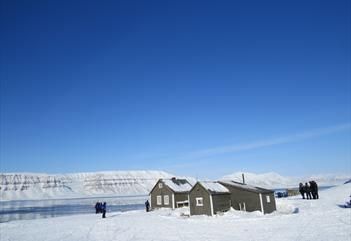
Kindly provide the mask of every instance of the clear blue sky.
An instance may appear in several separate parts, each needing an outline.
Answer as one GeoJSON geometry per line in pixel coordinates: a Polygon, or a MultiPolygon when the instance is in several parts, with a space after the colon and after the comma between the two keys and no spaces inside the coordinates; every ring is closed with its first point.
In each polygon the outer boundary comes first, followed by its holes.
{"type": "Polygon", "coordinates": [[[1,172],[47,172],[51,173],[131,169],[159,169],[182,175],[214,178],[240,170],[256,172],[274,171],[286,175],[306,175],[314,173],[351,172],[351,88],[350,71],[351,41],[350,0],[309,1],[27,1],[1,0],[1,130],[1,172]]]}

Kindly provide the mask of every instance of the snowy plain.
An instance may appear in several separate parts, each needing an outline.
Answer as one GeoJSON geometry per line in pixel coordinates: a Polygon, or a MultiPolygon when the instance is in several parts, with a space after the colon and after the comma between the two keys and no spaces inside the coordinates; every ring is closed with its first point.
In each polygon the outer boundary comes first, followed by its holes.
{"type": "Polygon", "coordinates": [[[190,212],[187,208],[175,210],[162,209],[147,213],[141,210],[136,211],[109,213],[106,219],[102,219],[100,215],[91,214],[32,220],[14,221],[6,223],[0,223],[0,241],[57,241],[61,240],[74,241],[108,241],[112,240],[125,241],[211,241],[218,240],[222,241],[243,240],[269,240],[273,241],[292,240],[316,240],[351,241],[351,210],[339,207],[348,200],[351,193],[351,183],[320,191],[320,200],[304,200],[299,196],[277,199],[277,211],[271,214],[263,215],[259,212],[247,213],[233,210],[223,214],[212,217],[202,216],[186,216],[190,212]]]}

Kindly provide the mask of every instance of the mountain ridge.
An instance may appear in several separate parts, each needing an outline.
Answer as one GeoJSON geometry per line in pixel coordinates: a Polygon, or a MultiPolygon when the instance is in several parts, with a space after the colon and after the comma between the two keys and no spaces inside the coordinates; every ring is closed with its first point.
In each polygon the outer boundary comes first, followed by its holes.
{"type": "MultiPolygon", "coordinates": [[[[147,195],[156,183],[158,179],[175,177],[176,176],[164,171],[146,170],[135,170],[127,171],[113,171],[83,172],[62,174],[32,173],[27,172],[13,173],[0,173],[0,201],[21,200],[53,199],[70,198],[80,198],[104,196],[128,196],[147,195]]],[[[274,172],[263,173],[259,174],[239,171],[223,177],[218,180],[230,179],[235,181],[242,182],[242,172],[245,176],[245,183],[253,186],[257,186],[270,189],[289,188],[296,188],[299,182],[306,182],[311,180],[315,180],[319,186],[330,186],[343,184],[351,178],[350,174],[321,174],[308,177],[286,177],[274,172]]],[[[179,178],[187,178],[193,185],[197,179],[190,177],[183,177],[177,176],[179,178]]]]}
{"type": "Polygon", "coordinates": [[[117,171],[95,172],[86,172],[63,174],[29,173],[0,173],[0,197],[2,201],[11,200],[45,199],[60,198],[67,198],[88,197],[108,195],[121,196],[147,195],[149,191],[159,178],[170,178],[175,175],[162,171],[146,170],[148,171],[117,171]]]}

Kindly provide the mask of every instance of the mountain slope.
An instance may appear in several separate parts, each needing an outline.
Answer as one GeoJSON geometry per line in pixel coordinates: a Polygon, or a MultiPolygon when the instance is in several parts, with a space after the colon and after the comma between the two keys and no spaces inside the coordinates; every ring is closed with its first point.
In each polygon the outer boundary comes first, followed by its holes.
{"type": "Polygon", "coordinates": [[[115,195],[127,196],[130,195],[147,195],[156,182],[160,178],[169,178],[174,175],[161,171],[111,171],[107,172],[85,173],[61,174],[14,173],[6,173],[0,174],[0,193],[1,200],[15,200],[38,199],[61,198],[84,197],[92,196],[115,195]]]}
{"type": "MultiPolygon", "coordinates": [[[[110,171],[106,172],[77,173],[67,174],[49,174],[27,173],[4,173],[0,174],[0,201],[13,200],[44,199],[88,197],[99,196],[119,196],[142,195],[147,195],[159,178],[172,178],[174,175],[161,171],[110,171]]],[[[246,184],[272,189],[293,187],[297,187],[299,182],[306,182],[310,180],[315,180],[320,186],[337,185],[341,184],[349,180],[351,175],[336,175],[328,174],[301,178],[291,177],[284,177],[276,173],[271,172],[269,173],[259,174],[244,172],[246,184]]],[[[242,172],[238,172],[225,176],[221,180],[229,179],[242,182],[242,172]]],[[[183,177],[188,179],[193,185],[196,181],[195,178],[183,177]]]]}

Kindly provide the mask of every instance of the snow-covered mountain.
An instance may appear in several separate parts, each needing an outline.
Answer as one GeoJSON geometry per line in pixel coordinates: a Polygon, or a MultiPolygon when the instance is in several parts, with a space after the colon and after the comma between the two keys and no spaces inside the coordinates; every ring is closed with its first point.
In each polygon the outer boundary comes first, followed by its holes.
{"type": "Polygon", "coordinates": [[[220,178],[224,180],[228,179],[237,181],[242,183],[242,174],[244,174],[245,179],[245,183],[255,186],[257,186],[272,189],[282,188],[297,187],[300,182],[304,183],[314,179],[317,182],[319,186],[328,186],[339,185],[344,183],[351,178],[351,174],[337,174],[339,175],[331,174],[324,174],[316,175],[305,177],[284,177],[276,173],[272,172],[260,174],[251,173],[247,172],[237,172],[220,178]]]}
{"type": "MultiPolygon", "coordinates": [[[[172,178],[174,175],[161,171],[110,171],[106,172],[77,173],[67,174],[49,174],[27,173],[4,173],[0,174],[0,201],[11,200],[45,199],[58,198],[75,198],[79,197],[116,196],[147,195],[159,178],[172,178]]],[[[242,173],[245,175],[245,182],[251,185],[273,189],[280,188],[297,187],[299,182],[306,182],[310,180],[315,180],[320,186],[335,185],[342,184],[351,179],[351,175],[334,175],[330,174],[299,178],[293,177],[285,177],[273,172],[261,174],[249,173],[247,172],[238,172],[225,176],[220,179],[229,179],[242,182],[242,173]]],[[[181,178],[186,178],[193,184],[197,181],[193,178],[189,177],[178,177],[181,178]]]]}
{"type": "Polygon", "coordinates": [[[315,180],[321,186],[331,186],[343,184],[349,180],[350,180],[351,176],[351,174],[321,174],[317,175],[314,175],[309,177],[309,180],[315,180]]]}
{"type": "Polygon", "coordinates": [[[94,196],[117,195],[123,196],[134,195],[147,195],[156,182],[160,178],[169,178],[174,175],[161,171],[111,171],[107,172],[84,173],[62,174],[49,174],[27,173],[4,173],[0,174],[0,200],[15,200],[38,199],[62,198],[85,197],[94,196]]]}
{"type": "Polygon", "coordinates": [[[242,174],[244,174],[245,179],[245,183],[250,185],[262,187],[267,188],[274,188],[291,187],[296,186],[296,181],[294,181],[294,178],[284,177],[276,173],[272,172],[268,173],[258,174],[246,172],[235,172],[235,173],[225,176],[221,179],[225,180],[228,179],[240,182],[242,182],[242,174]]]}

